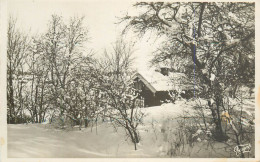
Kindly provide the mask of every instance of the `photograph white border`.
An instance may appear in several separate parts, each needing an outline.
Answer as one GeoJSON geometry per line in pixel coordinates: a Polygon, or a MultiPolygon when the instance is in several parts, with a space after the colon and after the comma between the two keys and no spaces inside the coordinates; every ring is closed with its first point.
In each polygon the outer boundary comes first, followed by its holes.
{"type": "MultiPolygon", "coordinates": [[[[239,158],[185,158],[124,158],[7,158],[7,109],[7,104],[6,97],[7,99],[6,90],[6,64],[7,56],[6,58],[7,44],[7,17],[8,19],[7,10],[8,0],[0,0],[0,49],[0,79],[1,77],[0,86],[0,162],[18,162],[16,161],[25,162],[58,162],[56,161],[65,162],[69,161],[78,162],[89,161],[93,162],[108,161],[114,162],[119,161],[129,162],[136,161],[140,162],[149,160],[150,161],[157,161],[161,162],[170,161],[207,161],[254,161],[260,161],[260,52],[260,43],[259,41],[260,35],[259,31],[260,27],[260,4],[257,0],[253,1],[254,0],[232,1],[232,2],[255,2],[255,35],[256,39],[255,44],[256,48],[255,55],[255,106],[255,142],[255,158],[247,158],[243,159],[239,158]]],[[[194,2],[192,1],[201,2],[205,2],[205,0],[192,0],[186,1],[184,2],[194,2]]],[[[67,1],[75,1],[75,4],[81,0],[61,0],[65,3],[67,1]]],[[[60,0],[46,0],[46,3],[51,3],[54,1],[62,1],[60,0]]],[[[226,0],[219,1],[220,2],[231,2],[226,0]]],[[[102,3],[102,0],[95,0],[97,2],[102,3]]],[[[113,4],[114,0],[105,0],[112,2],[113,4]]],[[[217,2],[215,0],[208,2],[217,2]]],[[[87,1],[94,1],[94,0],[84,0],[87,1]]],[[[133,2],[137,1],[129,0],[133,2]]],[[[22,145],[18,147],[23,147],[22,145]]],[[[126,1],[128,0],[121,0],[126,1]]],[[[159,0],[152,0],[157,1],[159,0]]]]}

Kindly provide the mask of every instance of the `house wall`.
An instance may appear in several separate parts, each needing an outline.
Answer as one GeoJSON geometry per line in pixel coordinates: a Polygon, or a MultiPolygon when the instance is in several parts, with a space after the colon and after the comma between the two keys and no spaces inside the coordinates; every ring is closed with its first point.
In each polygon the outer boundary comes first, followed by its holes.
{"type": "Polygon", "coordinates": [[[157,106],[161,105],[160,100],[157,95],[153,94],[149,89],[146,89],[141,92],[141,97],[142,95],[144,99],[144,103],[145,107],[156,106],[157,106]]]}
{"type": "Polygon", "coordinates": [[[142,81],[137,78],[135,81],[134,85],[136,89],[140,90],[140,98],[141,96],[144,100],[144,107],[157,106],[161,105],[161,100],[169,99],[169,97],[168,92],[157,92],[154,94],[142,81]]]}
{"type": "Polygon", "coordinates": [[[156,92],[156,97],[161,103],[161,101],[164,102],[167,100],[172,100],[172,99],[167,91],[158,91],[160,92],[156,92]]]}

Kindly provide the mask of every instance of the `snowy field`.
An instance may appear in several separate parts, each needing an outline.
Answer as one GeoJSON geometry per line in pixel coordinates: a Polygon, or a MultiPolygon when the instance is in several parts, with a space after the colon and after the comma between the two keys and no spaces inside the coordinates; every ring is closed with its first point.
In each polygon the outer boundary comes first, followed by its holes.
{"type": "MultiPolygon", "coordinates": [[[[141,137],[141,141],[138,145],[136,150],[134,150],[134,146],[129,139],[126,139],[124,130],[120,127],[116,132],[110,123],[100,123],[97,127],[89,128],[85,128],[81,130],[77,129],[68,131],[64,130],[59,130],[48,127],[48,124],[27,124],[8,125],[8,158],[18,158],[22,157],[33,158],[91,158],[96,157],[100,158],[105,157],[167,157],[167,142],[163,140],[163,135],[161,131],[162,123],[169,118],[174,118],[183,113],[183,110],[187,111],[191,111],[191,103],[182,101],[175,104],[165,104],[161,106],[145,108],[143,109],[147,115],[144,119],[144,125],[139,126],[139,130],[141,137]]],[[[229,153],[223,150],[220,154],[214,153],[204,148],[206,143],[200,142],[190,151],[189,157],[229,157],[229,153]]],[[[170,129],[175,129],[174,123],[170,129]]],[[[216,146],[221,147],[222,145],[216,146]]]]}
{"type": "Polygon", "coordinates": [[[41,157],[47,157],[52,158],[57,157],[61,158],[88,157],[158,157],[160,153],[158,146],[151,147],[152,141],[155,133],[150,129],[152,120],[158,123],[166,117],[169,116],[173,117],[181,112],[178,104],[168,104],[163,106],[143,108],[147,115],[144,120],[145,125],[140,126],[141,141],[136,152],[133,145],[128,138],[126,139],[124,130],[120,129],[116,132],[110,123],[103,123],[98,125],[97,132],[95,126],[91,132],[91,128],[87,128],[80,131],[78,129],[71,131],[69,131],[50,129],[44,124],[28,124],[8,125],[8,157],[12,158],[19,157],[34,157],[32,158],[41,157]]]}
{"type": "Polygon", "coordinates": [[[150,155],[143,155],[140,151],[134,151],[132,144],[125,141],[124,136],[120,134],[125,132],[115,132],[112,127],[110,127],[106,124],[98,125],[98,131],[96,135],[95,128],[92,133],[90,129],[86,129],[82,131],[62,131],[46,129],[42,126],[35,124],[30,124],[28,125],[8,125],[8,157],[26,157],[39,158],[43,157],[54,158],[69,158],[96,157],[114,157],[119,155],[124,156],[129,156],[133,157],[137,156],[146,157],[150,155]]]}

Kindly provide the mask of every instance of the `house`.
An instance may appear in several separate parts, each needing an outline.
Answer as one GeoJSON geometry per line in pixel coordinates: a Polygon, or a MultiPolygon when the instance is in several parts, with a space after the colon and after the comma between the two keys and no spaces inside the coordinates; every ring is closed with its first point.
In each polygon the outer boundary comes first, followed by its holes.
{"type": "Polygon", "coordinates": [[[193,96],[194,85],[189,83],[189,81],[185,74],[183,73],[170,72],[169,68],[164,67],[159,70],[157,70],[139,71],[135,73],[133,77],[134,83],[134,87],[139,91],[140,95],[139,95],[144,101],[144,107],[157,106],[158,106],[165,102],[169,101],[174,102],[175,97],[180,96],[184,97],[185,98],[190,98],[192,94],[193,96]]]}

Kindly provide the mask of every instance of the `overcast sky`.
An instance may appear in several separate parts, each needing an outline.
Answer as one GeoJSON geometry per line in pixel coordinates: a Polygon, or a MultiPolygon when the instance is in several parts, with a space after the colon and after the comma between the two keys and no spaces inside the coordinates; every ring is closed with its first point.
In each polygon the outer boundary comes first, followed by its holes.
{"type": "MultiPolygon", "coordinates": [[[[118,21],[117,17],[123,16],[127,13],[133,13],[136,11],[134,7],[132,7],[133,1],[123,0],[84,0],[86,1],[78,0],[74,0],[72,1],[66,0],[8,0],[8,13],[18,18],[18,26],[25,31],[31,29],[31,33],[41,33],[45,31],[47,27],[47,24],[50,19],[52,14],[56,14],[61,15],[66,19],[72,16],[85,16],[85,25],[88,27],[91,40],[89,47],[94,49],[96,54],[100,55],[104,49],[111,47],[111,43],[115,42],[115,41],[123,27],[123,25],[114,24],[118,21]]],[[[151,52],[157,47],[153,45],[154,41],[150,39],[142,38],[144,39],[137,39],[136,50],[135,54],[136,60],[135,67],[139,69],[145,68],[150,57],[151,52]]],[[[135,40],[136,38],[132,36],[128,35],[127,39],[135,40]]]]}

